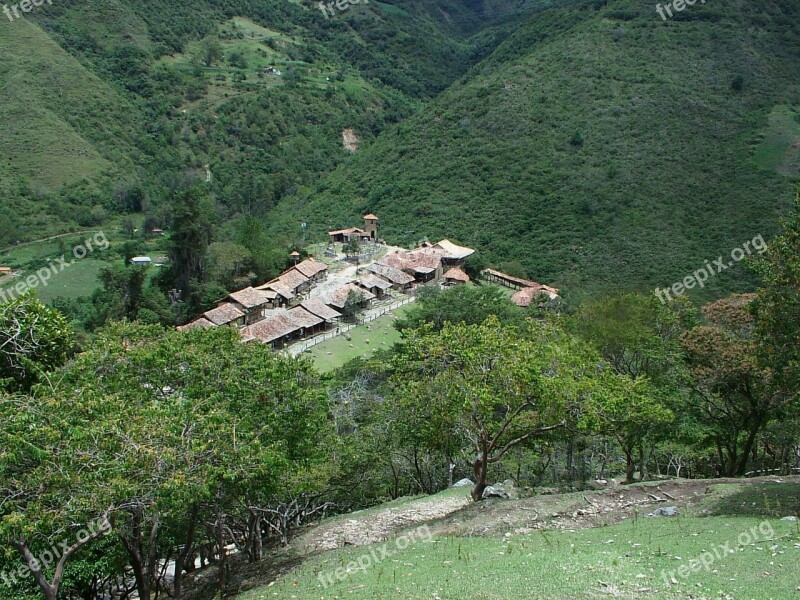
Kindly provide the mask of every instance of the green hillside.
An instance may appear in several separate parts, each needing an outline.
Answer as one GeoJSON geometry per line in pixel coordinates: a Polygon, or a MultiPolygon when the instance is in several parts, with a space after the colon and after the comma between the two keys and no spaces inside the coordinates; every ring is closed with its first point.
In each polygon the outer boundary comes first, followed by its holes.
{"type": "Polygon", "coordinates": [[[135,108],[112,88],[57,45],[42,29],[25,19],[0,27],[0,51],[4,58],[0,66],[0,124],[0,192],[4,199],[0,224],[0,239],[26,239],[30,235],[64,231],[63,222],[71,218],[69,207],[54,211],[45,198],[66,186],[78,186],[90,194],[105,179],[133,171],[135,151],[132,143],[137,125],[135,108]]]}
{"type": "Polygon", "coordinates": [[[444,0],[434,5],[415,2],[361,4],[326,19],[316,3],[250,0],[185,2],[100,0],[91,3],[64,1],[41,7],[0,28],[0,47],[6,59],[0,69],[0,88],[7,99],[0,110],[0,192],[3,198],[0,246],[83,227],[102,225],[106,216],[130,209],[115,192],[141,188],[145,214],[163,225],[169,217],[163,202],[176,180],[194,174],[207,179],[222,213],[229,217],[262,215],[280,200],[338,167],[349,155],[342,147],[343,130],[353,129],[362,148],[381,131],[409,116],[420,103],[444,90],[497,44],[501,36],[487,31],[491,25],[509,17],[508,7],[470,6],[470,1],[444,0]],[[468,36],[482,29],[488,32],[473,41],[468,36]],[[280,77],[266,72],[268,66],[282,70],[280,77]],[[219,50],[209,59],[209,47],[219,50]]]}
{"type": "MultiPolygon", "coordinates": [[[[798,70],[800,10],[795,2],[720,1],[688,8],[675,19],[663,21],[648,1],[592,3],[583,8],[551,10],[528,21],[485,60],[422,111],[384,135],[366,151],[277,213],[299,215],[321,232],[329,225],[343,225],[367,211],[380,214],[387,239],[405,244],[424,236],[447,236],[479,248],[490,261],[521,261],[531,277],[576,290],[665,287],[760,234],[768,239],[789,202],[797,181],[800,115],[798,70]]],[[[739,265],[718,277],[704,293],[714,295],[747,285],[746,269],[739,265]]]]}

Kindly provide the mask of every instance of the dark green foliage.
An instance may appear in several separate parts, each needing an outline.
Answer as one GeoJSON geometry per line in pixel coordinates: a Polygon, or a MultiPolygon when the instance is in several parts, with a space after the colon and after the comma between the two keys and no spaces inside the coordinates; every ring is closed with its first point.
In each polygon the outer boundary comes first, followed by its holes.
{"type": "Polygon", "coordinates": [[[29,294],[7,301],[0,301],[0,387],[18,391],[26,391],[48,372],[61,366],[66,362],[73,343],[73,333],[69,328],[66,320],[58,311],[46,306],[29,294]]]}
{"type": "Polygon", "coordinates": [[[504,324],[522,323],[525,314],[520,308],[513,304],[502,290],[495,286],[471,286],[461,285],[444,290],[434,287],[427,287],[420,290],[417,303],[407,316],[398,320],[394,326],[401,331],[418,328],[425,323],[431,323],[435,330],[441,330],[446,323],[476,325],[484,322],[490,315],[494,315],[504,324]]]}
{"type": "MultiPolygon", "coordinates": [[[[787,210],[798,171],[776,168],[753,148],[762,139],[785,135],[769,123],[775,107],[787,105],[787,114],[796,114],[796,74],[800,36],[788,20],[800,18],[796,2],[754,3],[744,1],[688,7],[693,20],[661,22],[651,3],[612,1],[605,8],[550,10],[520,25],[492,54],[423,110],[382,135],[365,151],[300,197],[311,231],[321,232],[331,223],[343,225],[368,210],[380,215],[385,239],[405,245],[422,236],[445,237],[477,248],[490,264],[519,260],[532,279],[590,296],[613,288],[641,292],[669,285],[760,234],[769,239],[779,215],[787,210]],[[741,56],[752,56],[742,90],[733,93],[730,82],[742,71],[741,56]],[[753,27],[764,33],[754,39],[753,27]]],[[[741,264],[691,292],[694,301],[711,299],[736,290],[752,289],[756,281],[741,264]]],[[[781,158],[791,151],[791,135],[768,151],[781,158]]],[[[284,206],[297,210],[297,198],[284,206]]]]}

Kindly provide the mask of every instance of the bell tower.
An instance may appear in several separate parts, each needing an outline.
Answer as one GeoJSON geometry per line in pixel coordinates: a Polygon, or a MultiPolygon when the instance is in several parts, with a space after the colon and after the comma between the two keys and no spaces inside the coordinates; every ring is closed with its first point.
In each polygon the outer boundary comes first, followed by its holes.
{"type": "Polygon", "coordinates": [[[371,213],[364,216],[365,225],[364,229],[370,236],[373,241],[377,239],[378,235],[378,224],[379,220],[377,216],[371,213]]]}

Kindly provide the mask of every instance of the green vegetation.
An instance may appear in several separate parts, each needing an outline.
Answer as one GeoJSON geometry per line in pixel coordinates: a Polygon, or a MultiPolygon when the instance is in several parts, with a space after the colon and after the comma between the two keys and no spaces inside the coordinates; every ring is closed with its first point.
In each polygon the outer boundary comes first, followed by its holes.
{"type": "MultiPolygon", "coordinates": [[[[15,269],[0,288],[29,286],[55,260],[64,265],[37,294],[0,302],[0,572],[2,600],[112,597],[122,584],[143,600],[224,598],[264,581],[242,598],[402,598],[749,597],[784,598],[800,589],[800,529],[784,517],[798,514],[800,455],[800,206],[780,225],[800,175],[800,110],[797,80],[799,7],[789,0],[714,0],[662,21],[645,0],[436,0],[392,0],[357,3],[327,20],[312,2],[276,0],[166,0],[70,2],[63,0],[0,29],[0,86],[7,101],[0,108],[0,244],[3,264],[15,269]],[[424,237],[447,237],[480,250],[465,266],[474,283],[451,288],[415,290],[417,302],[293,357],[243,339],[235,327],[175,330],[233,291],[266,282],[291,264],[290,252],[325,251],[324,230],[352,224],[368,211],[380,214],[382,238],[409,246],[424,237]],[[762,234],[770,248],[680,298],[662,304],[649,290],[668,285],[762,234]],[[342,568],[370,547],[423,522],[436,534],[322,590],[319,576],[342,568]],[[488,265],[562,288],[563,298],[522,309],[510,302],[511,291],[482,283],[477,276],[488,265]],[[682,572],[706,551],[768,527],[779,539],[750,540],[706,572],[682,572]],[[680,517],[644,519],[645,510],[675,501],[680,517]],[[72,249],[102,236],[102,247],[81,259],[72,249]],[[163,266],[132,265],[135,255],[165,257],[163,266]],[[736,478],[768,473],[754,485],[736,478]],[[471,489],[450,487],[471,476],[471,489]]],[[[356,320],[358,298],[349,294],[342,321],[356,320]]]]}
{"type": "MultiPolygon", "coordinates": [[[[385,238],[404,244],[424,235],[445,236],[479,249],[490,265],[512,260],[521,262],[530,278],[573,292],[576,300],[612,289],[641,292],[669,285],[757,235],[773,236],[778,216],[787,212],[797,179],[798,105],[787,99],[796,97],[797,5],[789,2],[711,2],[681,13],[681,18],[662,22],[650,2],[621,0],[549,10],[525,22],[489,56],[417,114],[383,134],[366,150],[303,194],[302,216],[316,232],[369,211],[380,215],[385,238]],[[744,79],[740,91],[730,85],[738,75],[744,79]]],[[[689,292],[692,299],[704,301],[753,287],[754,279],[740,266],[689,292]]],[[[284,205],[298,211],[297,199],[284,205]]]]}
{"type": "Polygon", "coordinates": [[[369,597],[378,600],[432,598],[451,600],[465,597],[518,600],[539,599],[569,599],[610,593],[670,600],[697,594],[708,598],[719,594],[750,598],[789,598],[800,584],[800,553],[794,545],[799,538],[794,524],[770,520],[776,540],[750,544],[712,564],[712,573],[701,569],[673,586],[665,585],[662,571],[668,573],[721,545],[735,543],[737,535],[763,523],[761,519],[710,517],[628,521],[620,525],[577,531],[546,531],[508,537],[436,537],[430,542],[417,542],[400,551],[391,541],[392,557],[365,571],[357,570],[325,590],[317,575],[330,573],[370,552],[373,547],[349,548],[313,558],[269,586],[238,595],[236,600],[264,600],[287,597],[303,600],[336,599],[369,591],[369,597]]]}

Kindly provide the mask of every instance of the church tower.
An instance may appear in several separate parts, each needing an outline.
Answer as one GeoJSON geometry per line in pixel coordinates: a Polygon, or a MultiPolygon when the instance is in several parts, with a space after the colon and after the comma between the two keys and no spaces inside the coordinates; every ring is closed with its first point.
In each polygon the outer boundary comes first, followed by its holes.
{"type": "Polygon", "coordinates": [[[374,241],[378,238],[378,224],[379,218],[375,215],[370,213],[364,216],[365,226],[365,231],[370,234],[371,239],[374,241]]]}

